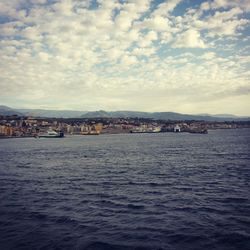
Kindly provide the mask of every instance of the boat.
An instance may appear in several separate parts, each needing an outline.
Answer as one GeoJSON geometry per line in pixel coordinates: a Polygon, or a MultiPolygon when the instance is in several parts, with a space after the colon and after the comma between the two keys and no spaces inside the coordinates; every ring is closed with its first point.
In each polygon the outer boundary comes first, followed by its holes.
{"type": "Polygon", "coordinates": [[[85,131],[83,132],[79,133],[82,135],[100,135],[100,131],[85,131]]]}
{"type": "Polygon", "coordinates": [[[130,133],[157,133],[161,132],[161,128],[159,127],[155,127],[143,128],[139,127],[135,129],[130,131],[130,133]]]}
{"type": "Polygon", "coordinates": [[[198,134],[208,134],[208,133],[207,129],[192,129],[194,130],[190,130],[189,133],[198,134]]]}
{"type": "Polygon", "coordinates": [[[60,138],[64,137],[64,133],[61,131],[57,132],[53,130],[49,130],[49,131],[46,132],[48,133],[40,133],[36,136],[39,138],[60,138]]]}

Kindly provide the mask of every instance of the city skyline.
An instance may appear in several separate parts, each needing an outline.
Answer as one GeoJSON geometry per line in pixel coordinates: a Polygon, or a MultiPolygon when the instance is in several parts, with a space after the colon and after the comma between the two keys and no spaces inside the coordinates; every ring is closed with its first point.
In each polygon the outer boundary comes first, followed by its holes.
{"type": "Polygon", "coordinates": [[[125,110],[153,112],[158,111],[171,111],[189,114],[199,114],[203,113],[216,114],[226,113],[244,116],[250,115],[250,92],[249,77],[250,59],[249,50],[250,30],[249,26],[250,8],[250,1],[242,0],[231,1],[227,0],[201,1],[175,0],[164,1],[154,0],[114,1],[88,0],[84,1],[74,0],[15,0],[7,2],[0,0],[0,89],[1,104],[16,108],[52,109],[65,110],[125,110]]]}

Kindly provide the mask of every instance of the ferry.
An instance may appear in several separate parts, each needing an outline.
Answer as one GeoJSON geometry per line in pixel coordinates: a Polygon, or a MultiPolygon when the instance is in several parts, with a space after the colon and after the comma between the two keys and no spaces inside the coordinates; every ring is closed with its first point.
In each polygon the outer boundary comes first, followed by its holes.
{"type": "Polygon", "coordinates": [[[46,132],[48,133],[42,133],[37,135],[38,138],[60,138],[64,137],[64,133],[62,131],[58,132],[57,132],[53,130],[49,130],[49,131],[46,132]]]}
{"type": "Polygon", "coordinates": [[[144,128],[139,127],[135,129],[130,131],[130,133],[157,133],[161,132],[161,128],[160,127],[156,127],[144,128]]]}
{"type": "Polygon", "coordinates": [[[189,133],[198,134],[208,134],[208,130],[206,129],[192,129],[194,130],[190,130],[189,133]]]}

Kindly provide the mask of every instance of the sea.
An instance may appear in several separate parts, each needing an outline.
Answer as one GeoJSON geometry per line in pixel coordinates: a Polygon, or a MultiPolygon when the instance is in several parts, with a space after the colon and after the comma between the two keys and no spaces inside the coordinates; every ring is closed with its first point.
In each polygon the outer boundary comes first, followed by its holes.
{"type": "Polygon", "coordinates": [[[63,138],[21,138],[0,140],[0,250],[68,249],[85,250],[192,250],[200,249],[224,250],[250,250],[250,129],[229,129],[227,130],[211,130],[206,134],[172,133],[138,134],[113,134],[93,136],[67,136],[63,138]]]}

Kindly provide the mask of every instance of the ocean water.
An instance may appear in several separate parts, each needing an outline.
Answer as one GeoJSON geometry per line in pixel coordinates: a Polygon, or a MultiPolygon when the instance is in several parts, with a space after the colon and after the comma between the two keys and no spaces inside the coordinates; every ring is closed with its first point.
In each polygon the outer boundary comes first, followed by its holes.
{"type": "Polygon", "coordinates": [[[179,133],[102,135],[98,136],[69,136],[64,138],[46,139],[25,138],[0,140],[0,249],[6,250],[11,249],[49,249],[110,250],[157,249],[184,250],[188,249],[239,250],[250,249],[250,129],[238,129],[236,130],[221,130],[211,131],[206,135],[179,133]]]}

